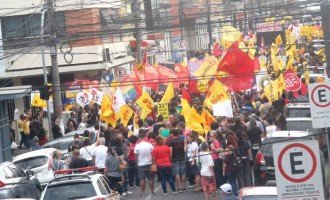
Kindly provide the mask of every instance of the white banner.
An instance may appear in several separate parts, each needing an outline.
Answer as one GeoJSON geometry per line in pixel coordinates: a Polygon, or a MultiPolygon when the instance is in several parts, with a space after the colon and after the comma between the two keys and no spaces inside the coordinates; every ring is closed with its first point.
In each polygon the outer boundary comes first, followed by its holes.
{"type": "Polygon", "coordinates": [[[102,104],[102,100],[103,98],[104,92],[98,90],[94,88],[93,88],[89,91],[91,91],[91,96],[92,94],[94,103],[98,103],[96,104],[100,105],[102,104]]]}
{"type": "Polygon", "coordinates": [[[213,116],[224,116],[228,118],[232,118],[233,116],[232,104],[230,99],[228,100],[226,100],[212,105],[213,112],[213,116]]]}
{"type": "Polygon", "coordinates": [[[80,90],[76,98],[76,103],[83,107],[84,107],[90,103],[93,99],[93,95],[89,92],[88,92],[85,90],[81,91],[80,90]]]}

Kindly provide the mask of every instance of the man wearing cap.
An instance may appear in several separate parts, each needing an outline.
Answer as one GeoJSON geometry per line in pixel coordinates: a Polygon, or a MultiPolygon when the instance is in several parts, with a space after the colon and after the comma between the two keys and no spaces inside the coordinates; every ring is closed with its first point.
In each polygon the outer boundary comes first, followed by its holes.
{"type": "Polygon", "coordinates": [[[89,165],[87,160],[83,158],[80,158],[80,151],[77,149],[75,149],[72,153],[72,157],[73,155],[69,168],[71,169],[75,169],[79,168],[88,167],[89,165]]]}
{"type": "Polygon", "coordinates": [[[238,196],[237,198],[234,194],[233,196],[232,189],[232,188],[230,184],[226,183],[227,184],[222,184],[224,185],[220,186],[220,190],[223,195],[223,196],[222,200],[238,200],[238,196]]]}

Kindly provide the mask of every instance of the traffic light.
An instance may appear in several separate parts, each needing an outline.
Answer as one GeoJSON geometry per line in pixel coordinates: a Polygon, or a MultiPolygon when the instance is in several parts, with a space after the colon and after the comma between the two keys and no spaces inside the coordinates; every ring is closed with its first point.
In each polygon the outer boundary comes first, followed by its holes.
{"type": "Polygon", "coordinates": [[[49,98],[52,94],[52,86],[47,84],[48,85],[45,85],[41,86],[40,91],[40,98],[44,100],[49,100],[49,98]]]}

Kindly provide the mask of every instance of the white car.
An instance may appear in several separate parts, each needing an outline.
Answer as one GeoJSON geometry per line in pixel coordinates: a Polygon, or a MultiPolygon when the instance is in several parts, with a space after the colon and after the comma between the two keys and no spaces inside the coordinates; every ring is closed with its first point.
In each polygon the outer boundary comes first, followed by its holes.
{"type": "Polygon", "coordinates": [[[53,148],[48,148],[46,149],[42,149],[25,153],[17,156],[13,159],[13,163],[18,166],[25,171],[27,170],[31,170],[34,172],[35,176],[39,181],[42,187],[45,187],[47,183],[53,179],[54,177],[53,171],[52,171],[48,169],[48,165],[49,161],[52,157],[53,152],[57,149],[53,148]]]}
{"type": "Polygon", "coordinates": [[[238,199],[241,200],[277,200],[277,188],[275,187],[246,187],[239,190],[238,199]]]}
{"type": "Polygon", "coordinates": [[[107,200],[105,199],[112,200],[120,200],[121,196],[116,192],[110,189],[109,185],[106,178],[101,174],[95,174],[91,175],[83,173],[84,174],[76,174],[64,175],[56,178],[51,181],[45,188],[40,199],[41,200],[55,200],[62,199],[60,200],[70,199],[91,200],[102,199],[107,200]]]}

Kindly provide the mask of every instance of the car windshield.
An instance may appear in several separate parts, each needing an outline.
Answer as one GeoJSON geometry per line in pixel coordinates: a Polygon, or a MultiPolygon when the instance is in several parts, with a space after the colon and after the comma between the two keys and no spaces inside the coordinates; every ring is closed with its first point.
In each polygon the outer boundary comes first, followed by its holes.
{"type": "Polygon", "coordinates": [[[245,196],[247,197],[243,197],[242,200],[276,200],[278,199],[277,196],[245,196]]]}
{"type": "Polygon", "coordinates": [[[306,131],[308,130],[313,133],[317,133],[319,132],[318,130],[313,128],[312,125],[312,121],[287,121],[287,129],[293,131],[306,131]]]}
{"type": "Polygon", "coordinates": [[[24,170],[31,169],[45,165],[48,161],[48,157],[44,156],[39,156],[37,157],[33,157],[17,161],[14,162],[17,166],[24,170]]]}
{"type": "Polygon", "coordinates": [[[62,199],[60,200],[77,199],[88,198],[92,197],[97,196],[96,192],[91,182],[75,182],[73,183],[63,184],[48,186],[45,192],[44,198],[42,199],[51,200],[55,200],[62,199]]]}
{"type": "Polygon", "coordinates": [[[305,117],[310,118],[311,116],[310,108],[308,107],[304,107],[306,108],[289,108],[288,107],[287,112],[286,114],[287,118],[300,118],[305,117]]]}
{"type": "Polygon", "coordinates": [[[271,138],[268,138],[263,141],[262,147],[263,151],[262,151],[264,156],[271,157],[273,156],[273,149],[272,147],[274,143],[276,143],[288,141],[301,141],[301,140],[305,141],[307,139],[308,141],[308,138],[304,138],[282,137],[275,137],[271,138]]]}

